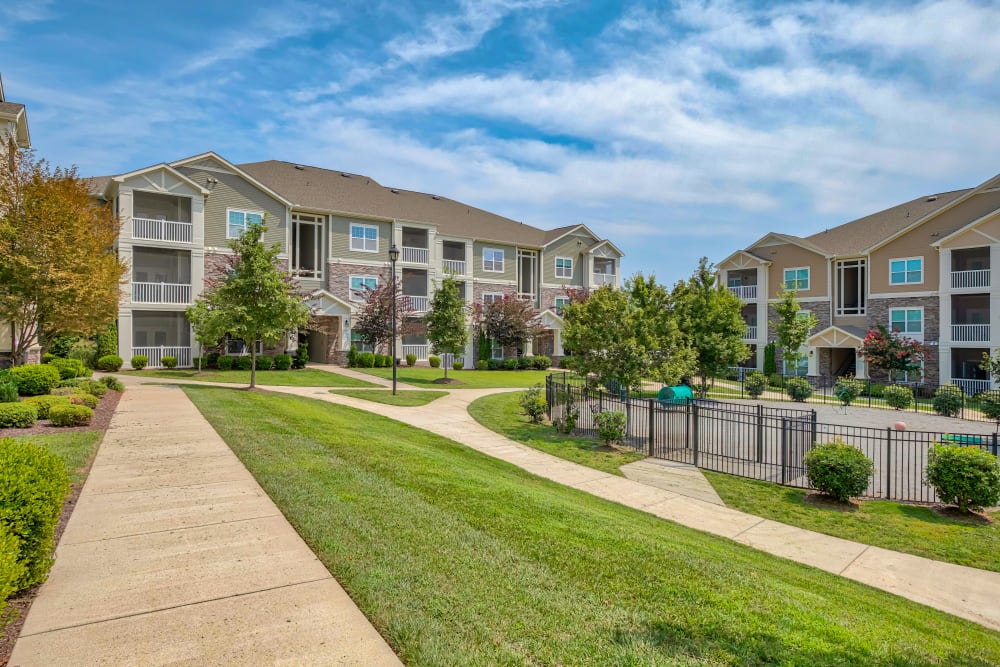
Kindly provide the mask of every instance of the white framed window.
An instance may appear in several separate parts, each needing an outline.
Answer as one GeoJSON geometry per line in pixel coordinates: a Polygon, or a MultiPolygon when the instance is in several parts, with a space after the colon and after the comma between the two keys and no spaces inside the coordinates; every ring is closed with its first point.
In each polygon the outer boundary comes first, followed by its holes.
{"type": "Polygon", "coordinates": [[[793,364],[786,361],[783,362],[784,370],[784,375],[789,376],[804,377],[808,375],[808,355],[804,355],[793,364]]]}
{"type": "MultiPolygon", "coordinates": [[[[225,342],[225,352],[227,356],[244,356],[250,354],[248,347],[242,339],[233,338],[227,334],[225,342]]],[[[259,355],[263,354],[263,345],[262,341],[257,341],[257,349],[256,353],[259,355]]]]}
{"type": "Polygon", "coordinates": [[[494,359],[499,360],[503,359],[503,349],[501,345],[497,342],[491,340],[491,358],[494,359]]]}
{"type": "Polygon", "coordinates": [[[323,231],[323,216],[300,214],[292,214],[291,259],[293,274],[303,277],[317,278],[322,276],[324,236],[323,231]]]}
{"type": "Polygon", "coordinates": [[[568,304],[570,303],[571,299],[568,297],[555,297],[555,309],[560,310],[568,304]]]}
{"type": "Polygon", "coordinates": [[[499,249],[483,248],[483,272],[504,273],[504,250],[499,249]]]}
{"type": "Polygon", "coordinates": [[[502,293],[494,293],[486,292],[482,294],[482,302],[485,304],[489,303],[493,303],[497,301],[502,301],[505,295],[502,293]]]}
{"type": "Polygon", "coordinates": [[[889,263],[890,273],[890,285],[921,284],[923,281],[923,273],[922,269],[923,261],[923,257],[891,259],[889,263]]]}
{"type": "Polygon", "coordinates": [[[807,267],[796,267],[784,269],[784,279],[783,283],[786,290],[809,290],[810,274],[810,269],[807,267]]]}
{"type": "Polygon", "coordinates": [[[350,224],[350,249],[354,251],[374,253],[378,251],[379,240],[378,227],[374,225],[358,224],[350,224]]]}
{"type": "Polygon", "coordinates": [[[358,352],[374,352],[374,347],[369,343],[364,342],[361,336],[358,332],[352,330],[351,335],[351,344],[355,346],[358,352]]]}
{"type": "Polygon", "coordinates": [[[555,257],[555,276],[558,278],[572,278],[573,272],[573,260],[570,258],[555,257]]]}
{"type": "Polygon", "coordinates": [[[233,209],[227,209],[227,239],[237,239],[247,230],[250,225],[260,225],[263,221],[263,214],[260,212],[248,211],[233,209]]]}
{"type": "Polygon", "coordinates": [[[366,302],[369,291],[377,289],[378,283],[378,278],[373,276],[350,276],[350,300],[358,302],[366,302]]]}
{"type": "Polygon", "coordinates": [[[910,338],[922,339],[923,335],[923,308],[895,308],[889,310],[889,325],[890,331],[898,333],[910,338]]]}

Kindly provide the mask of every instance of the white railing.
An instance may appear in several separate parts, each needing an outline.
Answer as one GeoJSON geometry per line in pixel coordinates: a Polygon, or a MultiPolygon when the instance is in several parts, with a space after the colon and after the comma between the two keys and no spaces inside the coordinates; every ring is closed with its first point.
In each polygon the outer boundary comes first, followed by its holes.
{"type": "Polygon", "coordinates": [[[403,246],[402,249],[402,261],[406,262],[426,264],[429,260],[429,250],[426,248],[419,248],[403,246]]]}
{"type": "Polygon", "coordinates": [[[979,270],[951,271],[951,286],[953,289],[974,288],[986,288],[990,287],[990,269],[983,269],[979,270]]]}
{"type": "Polygon", "coordinates": [[[744,333],[744,340],[755,341],[757,340],[757,325],[748,325],[744,333]]]}
{"type": "Polygon", "coordinates": [[[404,295],[409,299],[413,309],[416,312],[427,312],[429,305],[429,297],[425,296],[420,296],[404,295]]]}
{"type": "Polygon", "coordinates": [[[180,304],[186,304],[191,302],[192,292],[192,286],[187,284],[132,282],[132,303],[180,304]]]}
{"type": "Polygon", "coordinates": [[[134,239],[152,240],[182,243],[193,243],[193,223],[133,217],[133,230],[132,235],[134,239]]]}
{"type": "Polygon", "coordinates": [[[954,378],[950,381],[962,389],[965,394],[971,396],[990,389],[990,380],[970,379],[954,378]]]}
{"type": "Polygon", "coordinates": [[[427,344],[417,345],[412,345],[402,344],[402,358],[404,359],[409,354],[414,354],[418,360],[427,360],[429,347],[427,344]]]}
{"type": "Polygon", "coordinates": [[[133,355],[142,355],[148,358],[148,367],[162,367],[162,358],[165,356],[173,356],[177,358],[177,367],[190,367],[192,363],[191,347],[187,347],[167,346],[158,346],[156,347],[133,347],[132,351],[133,355]]]}
{"type": "Polygon", "coordinates": [[[593,273],[593,284],[598,286],[605,285],[612,285],[616,284],[616,274],[610,273],[593,273]]]}
{"type": "Polygon", "coordinates": [[[757,285],[745,285],[743,286],[732,286],[728,287],[729,291],[739,298],[744,301],[753,300],[757,298],[757,285]]]}
{"type": "Polygon", "coordinates": [[[952,341],[957,342],[990,342],[990,324],[952,324],[952,341]]]}
{"type": "Polygon", "coordinates": [[[442,262],[443,270],[457,275],[464,275],[466,270],[466,262],[463,260],[454,260],[444,259],[442,262]]]}

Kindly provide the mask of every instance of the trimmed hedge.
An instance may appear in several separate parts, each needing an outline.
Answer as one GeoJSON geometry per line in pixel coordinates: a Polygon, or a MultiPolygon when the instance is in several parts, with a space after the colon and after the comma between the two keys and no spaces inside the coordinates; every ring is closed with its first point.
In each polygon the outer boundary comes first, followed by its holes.
{"type": "Polygon", "coordinates": [[[161,358],[161,365],[168,369],[172,369],[177,367],[178,361],[177,357],[172,355],[163,355],[161,358]]]}
{"type": "Polygon", "coordinates": [[[55,405],[50,408],[49,415],[49,420],[53,426],[62,427],[72,427],[89,425],[93,415],[93,410],[89,407],[85,405],[70,404],[61,405],[55,405]]]}
{"type": "Polygon", "coordinates": [[[217,365],[220,370],[227,371],[232,369],[234,365],[234,357],[228,356],[220,356],[217,361],[217,365]]]}
{"type": "Polygon", "coordinates": [[[96,366],[99,370],[107,372],[115,372],[119,371],[124,362],[121,357],[117,355],[106,355],[97,360],[96,366]]]}
{"type": "Polygon", "coordinates": [[[938,388],[935,392],[932,405],[936,413],[948,417],[954,417],[960,414],[964,401],[964,395],[962,389],[953,384],[947,384],[938,388]]]}
{"type": "Polygon", "coordinates": [[[70,358],[66,359],[60,358],[56,358],[47,363],[57,369],[60,375],[61,379],[66,380],[85,376],[87,370],[84,364],[80,359],[70,358]]]}
{"type": "Polygon", "coordinates": [[[29,428],[34,425],[38,418],[38,412],[36,407],[28,403],[22,402],[4,403],[0,404],[0,428],[29,428]]]}
{"type": "Polygon", "coordinates": [[[832,442],[818,445],[807,453],[803,459],[807,472],[809,483],[821,492],[841,502],[846,502],[849,498],[860,495],[866,490],[874,470],[874,464],[858,449],[838,440],[832,442]]]}
{"type": "Polygon", "coordinates": [[[256,370],[261,371],[271,370],[274,365],[274,359],[269,356],[261,355],[256,357],[256,370]]]}
{"type": "Polygon", "coordinates": [[[10,370],[10,374],[14,377],[17,383],[19,396],[32,396],[49,394],[61,381],[60,372],[52,365],[25,365],[15,367],[10,370]]]}
{"type": "Polygon", "coordinates": [[[108,387],[101,381],[90,379],[81,380],[77,385],[77,389],[81,392],[89,394],[98,398],[102,397],[108,392],[108,387]]]}
{"type": "Polygon", "coordinates": [[[120,380],[112,376],[102,376],[99,381],[107,388],[118,392],[124,392],[125,386],[120,380]]]}
{"type": "Polygon", "coordinates": [[[798,377],[794,377],[787,380],[785,387],[787,395],[795,401],[803,402],[809,398],[813,392],[813,388],[805,378],[798,377]]]}
{"type": "Polygon", "coordinates": [[[464,369],[464,362],[462,361],[457,360],[452,362],[452,366],[453,370],[459,371],[464,369]]]}
{"type": "Polygon", "coordinates": [[[252,369],[253,365],[253,361],[250,356],[241,356],[236,358],[234,366],[239,370],[244,371],[248,371],[252,369]]]}
{"type": "Polygon", "coordinates": [[[1000,464],[995,456],[982,449],[955,445],[935,444],[930,451],[926,473],[927,482],[934,488],[939,498],[944,502],[958,506],[961,511],[966,512],[978,510],[984,507],[991,507],[1000,502],[1000,464]]]}
{"type": "Polygon", "coordinates": [[[62,459],[45,448],[9,438],[0,439],[0,522],[19,540],[18,560],[26,569],[14,582],[15,590],[23,590],[44,580],[52,560],[54,531],[61,512],[63,501],[69,489],[69,481],[62,459]]]}
{"type": "Polygon", "coordinates": [[[100,400],[94,395],[83,392],[79,392],[75,394],[67,396],[70,403],[76,405],[84,405],[92,410],[96,408],[100,400]]]}
{"type": "Polygon", "coordinates": [[[886,387],[883,391],[883,398],[889,406],[897,410],[902,410],[907,408],[913,403],[913,393],[908,387],[896,385],[886,387]]]}
{"type": "Polygon", "coordinates": [[[274,369],[283,371],[288,370],[291,368],[293,360],[290,354],[279,354],[274,357],[274,369]]]}
{"type": "Polygon", "coordinates": [[[6,599],[17,590],[17,582],[25,576],[27,569],[18,559],[20,548],[20,540],[4,524],[0,522],[0,618],[5,618],[6,599]]]}
{"type": "Polygon", "coordinates": [[[55,405],[63,405],[70,404],[69,396],[63,396],[47,395],[45,396],[37,396],[25,398],[22,403],[33,405],[36,408],[38,419],[49,419],[50,408],[55,405]]]}
{"type": "Polygon", "coordinates": [[[148,355],[134,355],[131,359],[131,365],[133,369],[142,371],[148,364],[148,355]]]}
{"type": "Polygon", "coordinates": [[[434,368],[439,368],[441,364],[441,360],[439,356],[431,355],[428,360],[431,367],[434,368]]]}
{"type": "Polygon", "coordinates": [[[412,353],[405,355],[406,364],[409,368],[415,366],[417,359],[417,355],[412,353]]]}

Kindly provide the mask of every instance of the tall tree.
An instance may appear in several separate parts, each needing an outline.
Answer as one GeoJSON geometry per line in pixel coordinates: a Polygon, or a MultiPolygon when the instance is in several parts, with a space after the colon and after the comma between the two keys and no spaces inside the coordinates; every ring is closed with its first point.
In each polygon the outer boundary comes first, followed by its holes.
{"type": "Polygon", "coordinates": [[[746,325],[741,313],[743,302],[716,281],[715,267],[703,256],[689,280],[676,283],[671,295],[676,315],[678,327],[696,356],[696,370],[701,382],[701,394],[704,398],[708,389],[708,378],[724,374],[728,368],[743,362],[750,355],[750,349],[743,341],[746,325]]]}
{"type": "MultiPolygon", "coordinates": [[[[430,302],[430,308],[425,316],[426,334],[434,353],[456,355],[463,351],[468,340],[468,331],[465,321],[465,303],[459,291],[457,281],[450,275],[442,280],[430,302]]],[[[444,365],[445,380],[448,376],[448,363],[444,365]]]]}
{"type": "Polygon", "coordinates": [[[489,303],[475,303],[472,307],[472,317],[474,325],[486,334],[488,338],[505,348],[510,347],[523,348],[527,341],[542,333],[544,329],[538,319],[538,315],[530,301],[519,299],[508,295],[489,303]]]}
{"type": "MultiPolygon", "coordinates": [[[[371,345],[374,351],[388,354],[393,336],[392,323],[393,301],[393,283],[380,275],[376,288],[365,287],[356,291],[357,296],[365,301],[355,318],[352,330],[358,333],[364,343],[371,345]]],[[[402,281],[397,280],[395,284],[397,336],[403,336],[418,333],[422,325],[414,321],[413,316],[415,312],[411,299],[402,293],[402,281]]]]}
{"type": "Polygon", "coordinates": [[[309,323],[309,311],[290,276],[278,267],[279,245],[267,246],[261,239],[267,228],[264,224],[250,225],[240,237],[229,243],[235,254],[227,256],[226,271],[217,278],[209,281],[205,291],[186,312],[199,340],[218,340],[227,333],[250,346],[252,363],[250,389],[255,388],[257,343],[273,345],[286,338],[289,331],[304,327],[309,323]]]}
{"type": "Polygon", "coordinates": [[[54,168],[9,142],[7,159],[0,161],[0,321],[9,321],[14,329],[13,354],[16,363],[24,363],[29,348],[38,341],[51,340],[61,334],[93,335],[107,327],[117,317],[121,282],[129,268],[111,251],[119,233],[119,222],[110,205],[100,205],[92,199],[84,181],[77,177],[75,169],[54,168]]]}
{"type": "Polygon", "coordinates": [[[818,322],[812,313],[804,313],[800,309],[795,290],[783,290],[778,295],[779,301],[775,308],[777,319],[770,323],[775,330],[785,367],[798,365],[805,356],[801,348],[818,322]]]}

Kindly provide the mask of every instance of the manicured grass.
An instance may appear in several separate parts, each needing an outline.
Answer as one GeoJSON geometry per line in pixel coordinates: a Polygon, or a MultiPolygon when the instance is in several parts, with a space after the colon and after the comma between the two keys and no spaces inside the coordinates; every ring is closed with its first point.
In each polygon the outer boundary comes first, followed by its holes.
{"type": "MultiPolygon", "coordinates": [[[[277,370],[258,371],[256,381],[259,386],[355,387],[373,387],[379,385],[326,371],[305,368],[305,369],[281,371],[277,370]]],[[[225,371],[215,370],[204,370],[200,373],[194,369],[156,369],[139,371],[122,371],[122,375],[183,380],[187,379],[206,382],[218,382],[250,385],[250,371],[232,370],[225,371]]]]}
{"type": "MultiPolygon", "coordinates": [[[[493,371],[465,370],[457,371],[448,369],[448,377],[460,380],[463,384],[448,385],[448,389],[485,388],[529,387],[535,384],[544,384],[549,371],[530,370],[516,371],[497,370],[493,371]]],[[[397,381],[411,385],[436,387],[433,381],[444,377],[444,370],[425,367],[405,367],[397,367],[397,381]]],[[[356,370],[390,380],[392,376],[392,368],[358,368],[356,370]]]]}
{"type": "Polygon", "coordinates": [[[58,434],[15,436],[16,440],[28,442],[45,447],[63,459],[67,473],[73,483],[82,481],[84,477],[82,470],[94,454],[103,435],[103,431],[81,431],[58,434]]]}
{"type": "Polygon", "coordinates": [[[331,390],[330,393],[348,396],[395,406],[409,407],[425,405],[449,393],[442,391],[418,390],[397,390],[397,394],[393,395],[391,390],[366,390],[331,390]]]}
{"type": "Polygon", "coordinates": [[[884,501],[861,501],[858,509],[852,511],[806,501],[808,491],[783,487],[776,484],[706,471],[704,474],[728,506],[751,514],[845,539],[938,560],[1000,572],[1000,523],[986,524],[981,522],[943,517],[927,507],[884,501]]]}
{"type": "Polygon", "coordinates": [[[639,452],[620,451],[603,447],[600,442],[593,439],[559,433],[552,425],[533,425],[521,412],[518,402],[520,391],[486,396],[471,403],[468,409],[471,416],[483,426],[518,442],[561,458],[609,473],[621,475],[620,466],[644,458],[639,452]]]}
{"type": "Polygon", "coordinates": [[[1000,665],[1000,634],[851,581],[695,531],[545,480],[444,438],[365,412],[303,398],[189,385],[185,390],[407,665],[751,665],[1000,665]]]}

